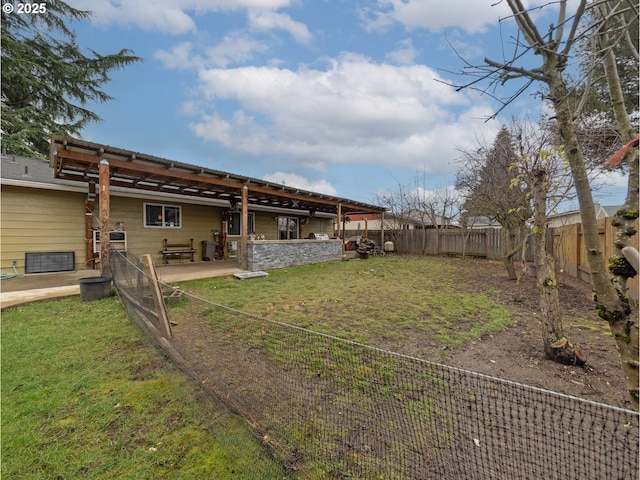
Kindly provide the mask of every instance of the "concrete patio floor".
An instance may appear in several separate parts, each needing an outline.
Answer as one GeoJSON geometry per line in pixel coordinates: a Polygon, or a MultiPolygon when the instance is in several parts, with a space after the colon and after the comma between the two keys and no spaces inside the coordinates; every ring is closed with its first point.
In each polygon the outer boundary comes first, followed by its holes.
{"type": "MultiPolygon", "coordinates": [[[[83,278],[96,277],[100,276],[100,270],[77,270],[79,271],[20,275],[9,278],[3,278],[0,282],[0,309],[3,309],[35,301],[76,295],[80,295],[79,279],[83,278]]],[[[155,265],[161,283],[170,284],[183,281],[222,276],[228,276],[244,271],[237,267],[237,259],[224,261],[176,263],[165,265],[155,265]]]]}

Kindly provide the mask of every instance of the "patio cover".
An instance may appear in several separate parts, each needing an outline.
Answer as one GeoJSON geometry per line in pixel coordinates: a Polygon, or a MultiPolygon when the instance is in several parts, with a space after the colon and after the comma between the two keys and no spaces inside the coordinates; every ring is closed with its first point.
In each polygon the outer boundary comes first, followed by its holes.
{"type": "Polygon", "coordinates": [[[339,204],[342,212],[357,213],[384,213],[384,208],[369,204],[300,189],[249,177],[202,167],[76,139],[54,135],[51,139],[50,163],[54,170],[54,177],[62,179],[93,183],[99,183],[99,162],[105,158],[110,164],[110,185],[120,187],[229,201],[231,208],[242,202],[243,187],[247,188],[249,205],[300,210],[302,214],[312,215],[318,212],[337,214],[339,204]]]}

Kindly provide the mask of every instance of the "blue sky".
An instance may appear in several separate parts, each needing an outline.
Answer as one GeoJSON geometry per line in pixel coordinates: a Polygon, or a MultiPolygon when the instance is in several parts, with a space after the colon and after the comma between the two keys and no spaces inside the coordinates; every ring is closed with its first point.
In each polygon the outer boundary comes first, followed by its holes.
{"type": "MultiPolygon", "coordinates": [[[[95,12],[91,20],[75,24],[79,45],[106,55],[127,47],[145,61],[114,73],[104,88],[116,100],[91,107],[104,121],[87,127],[82,136],[86,140],[361,201],[375,203],[377,193],[417,184],[430,191],[453,184],[461,150],[475,147],[479,139],[490,144],[501,124],[510,122],[511,116],[537,118],[542,108],[531,89],[495,121],[486,121],[498,108],[498,103],[476,91],[457,92],[446,83],[460,83],[463,79],[453,75],[465,66],[459,55],[471,63],[480,63],[484,57],[501,60],[510,23],[497,21],[509,15],[506,3],[493,0],[376,0],[149,0],[142,2],[122,0],[68,0],[68,4],[95,12]]],[[[604,197],[602,204],[620,203],[619,197],[604,197]]],[[[507,90],[493,92],[505,97],[507,90]]]]}

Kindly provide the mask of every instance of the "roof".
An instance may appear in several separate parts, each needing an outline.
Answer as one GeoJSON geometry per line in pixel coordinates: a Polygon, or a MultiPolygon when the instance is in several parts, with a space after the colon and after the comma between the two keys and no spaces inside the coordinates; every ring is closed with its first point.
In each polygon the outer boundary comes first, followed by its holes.
{"type": "Polygon", "coordinates": [[[478,228],[482,227],[493,226],[499,227],[501,226],[499,222],[488,217],[484,216],[468,216],[466,223],[469,227],[474,227],[478,228]]]}
{"type": "Polygon", "coordinates": [[[56,179],[77,182],[99,183],[99,165],[102,160],[108,160],[111,186],[194,197],[227,201],[233,207],[241,202],[243,188],[247,188],[249,205],[264,207],[306,210],[310,214],[320,212],[336,214],[339,204],[343,212],[385,212],[383,207],[334,196],[303,190],[237,174],[216,170],[104,145],[66,137],[52,136],[51,145],[50,163],[56,179]]]}
{"type": "Polygon", "coordinates": [[[1,175],[3,184],[28,185],[37,184],[38,187],[43,188],[58,187],[67,189],[72,187],[82,191],[82,186],[76,182],[57,179],[53,178],[53,172],[48,162],[44,160],[18,156],[2,154],[2,162],[1,175]]]}
{"type": "Polygon", "coordinates": [[[601,206],[600,208],[604,214],[605,217],[611,217],[615,215],[623,206],[619,205],[615,206],[601,206]]]}

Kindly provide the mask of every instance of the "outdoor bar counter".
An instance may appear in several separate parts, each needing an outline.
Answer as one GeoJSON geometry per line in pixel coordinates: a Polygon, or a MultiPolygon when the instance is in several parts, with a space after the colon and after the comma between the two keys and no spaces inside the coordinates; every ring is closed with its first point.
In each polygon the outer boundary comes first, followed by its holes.
{"type": "Polygon", "coordinates": [[[247,269],[251,271],[267,270],[325,262],[338,261],[342,259],[342,241],[338,239],[322,240],[306,239],[298,240],[247,240],[247,269]]]}

